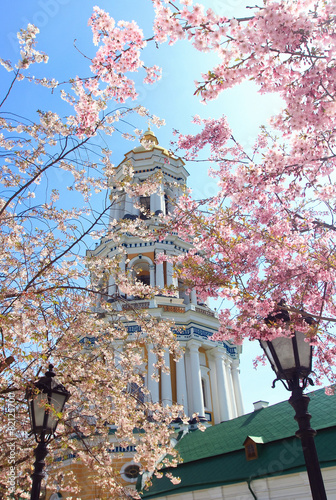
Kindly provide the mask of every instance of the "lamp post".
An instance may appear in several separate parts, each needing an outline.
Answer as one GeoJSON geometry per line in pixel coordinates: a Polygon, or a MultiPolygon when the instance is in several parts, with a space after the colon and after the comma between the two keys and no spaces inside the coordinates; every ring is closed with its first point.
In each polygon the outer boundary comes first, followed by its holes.
{"type": "Polygon", "coordinates": [[[44,460],[48,452],[47,445],[55,431],[59,420],[58,414],[62,412],[66,401],[70,398],[70,393],[54,377],[53,366],[51,363],[48,370],[43,377],[34,383],[32,387],[27,390],[27,396],[31,426],[31,430],[34,435],[38,445],[34,451],[35,456],[34,471],[32,475],[32,481],[31,500],[38,500],[40,495],[41,486],[41,482],[44,476],[43,468],[45,464],[44,460]]]}
{"type": "MultiPolygon", "coordinates": [[[[286,389],[292,392],[289,402],[295,411],[295,419],[298,423],[299,429],[295,435],[300,438],[310,485],[313,500],[327,500],[327,499],[314,439],[316,432],[310,425],[311,416],[308,412],[309,397],[302,393],[308,384],[314,385],[309,377],[312,370],[312,347],[310,343],[306,341],[305,333],[296,331],[291,337],[277,337],[270,341],[261,340],[260,343],[277,376],[273,384],[273,388],[276,381],[280,379],[286,389]]],[[[269,326],[276,324],[280,321],[287,324],[290,322],[290,317],[283,300],[279,303],[280,309],[266,318],[265,321],[269,326]]],[[[304,321],[310,325],[314,324],[312,317],[303,317],[304,321]]]]}

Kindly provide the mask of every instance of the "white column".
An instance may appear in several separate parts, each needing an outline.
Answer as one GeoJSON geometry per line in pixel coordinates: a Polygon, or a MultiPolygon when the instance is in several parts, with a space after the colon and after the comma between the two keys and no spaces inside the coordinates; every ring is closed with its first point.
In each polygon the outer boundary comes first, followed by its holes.
{"type": "Polygon", "coordinates": [[[188,416],[192,416],[193,408],[193,399],[192,386],[192,382],[193,378],[191,368],[191,363],[190,352],[185,343],[185,349],[184,358],[185,364],[186,382],[187,386],[188,404],[188,413],[187,411],[188,416]]]}
{"type": "Polygon", "coordinates": [[[224,364],[224,360],[225,354],[222,348],[217,348],[214,352],[216,367],[216,375],[218,387],[218,401],[219,405],[220,417],[221,422],[224,421],[229,420],[230,417],[229,412],[229,408],[227,398],[227,389],[225,368],[224,364]]]}
{"type": "Polygon", "coordinates": [[[156,286],[159,288],[164,288],[164,272],[163,263],[156,263],[156,286]]]}
{"type": "MultiPolygon", "coordinates": [[[[129,266],[129,264],[128,262],[125,272],[126,270],[126,274],[129,281],[132,282],[135,276],[135,273],[133,268],[129,266]]],[[[127,294],[125,295],[127,300],[134,300],[134,296],[129,294],[127,294]]]]}
{"type": "Polygon", "coordinates": [[[237,408],[238,416],[240,416],[244,414],[244,410],[242,397],[241,390],[239,375],[239,360],[234,360],[232,363],[232,376],[234,392],[235,399],[237,408]]]}
{"type": "Polygon", "coordinates": [[[120,269],[120,271],[124,273],[125,271],[125,260],[124,258],[120,261],[119,265],[120,269]]]}
{"type": "Polygon", "coordinates": [[[150,195],[150,208],[151,212],[155,213],[157,211],[162,211],[163,214],[164,212],[164,193],[160,185],[159,191],[150,195]]]}
{"type": "Polygon", "coordinates": [[[191,289],[190,298],[192,304],[197,305],[197,296],[196,291],[195,289],[191,289]]]}
{"type": "Polygon", "coordinates": [[[227,387],[227,392],[229,404],[229,410],[230,418],[235,418],[238,416],[235,402],[233,386],[231,372],[231,362],[232,361],[227,358],[226,357],[225,362],[226,379],[227,387]]]}
{"type": "MultiPolygon", "coordinates": [[[[120,261],[119,265],[121,274],[125,274],[125,270],[126,266],[125,262],[125,258],[124,258],[120,261]]],[[[124,297],[126,296],[125,293],[120,293],[121,296],[124,297]]]]}
{"type": "Polygon", "coordinates": [[[137,197],[130,197],[126,192],[125,197],[125,214],[130,214],[138,216],[139,214],[139,209],[136,209],[134,205],[137,204],[139,204],[139,198],[137,197]]]}
{"type": "Polygon", "coordinates": [[[167,282],[167,286],[172,286],[173,282],[173,266],[171,262],[166,262],[167,282]]]}
{"type": "MultiPolygon", "coordinates": [[[[166,405],[171,406],[172,404],[172,396],[171,377],[171,373],[164,373],[162,369],[161,372],[161,395],[162,403],[165,407],[166,405]]],[[[166,348],[164,351],[164,363],[166,367],[170,369],[170,359],[169,352],[166,348]]]]}
{"type": "Polygon", "coordinates": [[[211,394],[213,407],[214,423],[217,424],[221,422],[219,406],[219,399],[217,390],[218,386],[218,384],[216,374],[216,365],[215,360],[213,355],[213,351],[208,351],[206,352],[212,355],[208,357],[209,361],[210,373],[211,391],[211,394]]]}
{"type": "Polygon", "coordinates": [[[177,404],[183,405],[185,414],[191,416],[189,411],[187,393],[186,377],[185,366],[185,357],[183,353],[180,359],[176,363],[176,384],[177,404]]]}
{"type": "Polygon", "coordinates": [[[115,367],[119,370],[121,370],[121,366],[120,363],[121,359],[122,345],[117,341],[115,341],[113,345],[114,345],[113,354],[114,352],[114,363],[115,367]]]}
{"type": "Polygon", "coordinates": [[[110,221],[113,222],[113,220],[118,220],[122,217],[121,210],[121,205],[122,195],[119,191],[111,189],[111,200],[112,204],[110,210],[110,221]]]}
{"type": "Polygon", "coordinates": [[[113,298],[116,296],[117,290],[117,285],[116,287],[114,276],[109,276],[108,285],[108,298],[113,298]]]}
{"type": "Polygon", "coordinates": [[[151,350],[153,346],[149,345],[147,348],[148,355],[147,376],[147,386],[150,393],[150,400],[154,403],[159,402],[159,384],[158,380],[152,379],[152,375],[158,376],[157,368],[154,367],[155,362],[156,364],[157,359],[156,355],[151,350]]]}
{"type": "Polygon", "coordinates": [[[192,380],[193,406],[192,410],[194,413],[198,413],[199,417],[204,417],[204,407],[202,390],[201,375],[200,363],[199,356],[199,344],[195,342],[188,342],[187,346],[188,346],[190,353],[191,370],[192,380]]]}
{"type": "Polygon", "coordinates": [[[171,286],[171,285],[177,288],[178,286],[178,280],[176,276],[174,276],[174,274],[173,263],[169,262],[166,263],[167,275],[167,286],[171,286]]]}
{"type": "Polygon", "coordinates": [[[150,274],[150,286],[154,287],[155,285],[155,268],[154,264],[152,264],[149,266],[150,274]]]}

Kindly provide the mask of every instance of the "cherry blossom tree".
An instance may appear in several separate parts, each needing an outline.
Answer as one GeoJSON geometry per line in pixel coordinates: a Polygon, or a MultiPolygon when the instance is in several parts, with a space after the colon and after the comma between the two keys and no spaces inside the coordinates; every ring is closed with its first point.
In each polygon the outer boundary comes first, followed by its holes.
{"type": "MultiPolygon", "coordinates": [[[[283,299],[291,316],[291,328],[302,329],[315,347],[315,372],[334,381],[335,337],[335,279],[334,236],[335,186],[334,179],[335,37],[334,4],[318,1],[267,1],[251,10],[250,17],[229,19],[188,0],[172,1],[152,0],[155,13],[153,32],[146,37],[134,21],[115,22],[107,13],[95,6],[90,22],[97,51],[91,62],[91,77],[75,77],[66,88],[49,79],[34,79],[29,72],[30,65],[48,60],[35,46],[36,29],[32,26],[20,33],[21,59],[16,65],[1,59],[2,64],[14,77],[1,103],[2,148],[1,201],[1,397],[6,417],[6,405],[14,393],[18,427],[10,439],[2,432],[0,482],[2,495],[5,499],[11,444],[16,443],[17,495],[27,496],[33,441],[27,434],[28,422],[24,399],[25,390],[52,360],[62,381],[72,395],[50,451],[69,449],[99,477],[99,484],[113,499],[127,494],[113,471],[109,449],[109,425],[114,425],[121,444],[135,443],[134,429],[139,427],[136,458],[146,470],[154,471],[161,455],[171,451],[168,424],[179,410],[143,402],[127,389],[132,382],[143,391],[141,350],[145,339],[140,335],[130,339],[124,326],[127,319],[136,321],[155,348],[160,364],[164,347],[179,356],[171,327],[129,309],[126,317],[115,311],[104,298],[101,284],[106,275],[118,272],[118,261],[82,259],[88,235],[116,234],[104,225],[104,213],[97,214],[91,209],[90,194],[107,189],[107,178],[114,178],[110,150],[94,149],[95,134],[114,134],[117,121],[131,112],[151,116],[143,107],[125,108],[125,100],[137,98],[132,72],[145,71],[145,82],[152,83],[161,76],[158,66],[147,67],[139,57],[146,44],[175,43],[182,39],[191,42],[196,50],[217,52],[219,63],[200,78],[194,91],[205,103],[244,80],[252,79],[263,93],[276,92],[284,99],[285,107],[259,135],[252,150],[246,150],[238,143],[225,117],[219,119],[194,117],[194,126],[201,127],[196,135],[178,133],[176,147],[191,161],[200,159],[201,150],[213,164],[211,174],[218,179],[219,193],[211,199],[195,201],[186,193],[169,221],[162,221],[162,234],[166,222],[195,248],[175,261],[176,272],[190,286],[196,287],[200,296],[223,297],[228,305],[220,314],[221,328],[215,339],[271,338],[289,333],[283,324],[268,326],[264,320],[283,299]],[[55,112],[41,111],[37,122],[10,114],[11,87],[34,82],[60,92],[63,99],[72,107],[74,114],[62,120],[55,112]],[[82,208],[63,208],[62,193],[49,187],[48,178],[56,170],[61,172],[72,194],[82,197],[82,208]],[[115,348],[126,341],[128,347],[116,363],[115,348]],[[96,339],[92,348],[79,342],[89,334],[96,339]],[[304,319],[314,318],[313,327],[304,319]]],[[[121,290],[144,297],[156,291],[130,282],[118,273],[121,290]]],[[[120,228],[150,238],[144,222],[120,228]]],[[[121,188],[134,193],[131,168],[121,188]]],[[[73,496],[79,496],[66,477],[62,478],[73,496]]],[[[106,211],[119,199],[107,197],[106,211]]],[[[52,477],[63,487],[61,475],[52,477]]],[[[151,189],[150,182],[140,189],[151,189]]]]}
{"type": "Polygon", "coordinates": [[[226,119],[201,119],[196,116],[193,121],[200,128],[196,135],[178,133],[176,145],[188,160],[200,160],[203,156],[214,163],[209,174],[218,179],[219,194],[208,200],[195,201],[188,195],[182,198],[174,216],[179,235],[193,243],[194,250],[174,261],[182,278],[197,288],[200,295],[224,298],[226,306],[220,312],[221,328],[215,339],[233,338],[236,343],[245,339],[271,339],[276,336],[289,335],[295,330],[303,330],[315,348],[315,370],[317,384],[327,377],[329,383],[335,383],[335,241],[335,16],[335,4],[331,2],[267,1],[252,10],[248,18],[227,19],[188,1],[166,3],[156,0],[155,32],[156,40],[174,42],[185,37],[200,51],[217,51],[220,62],[197,81],[195,93],[206,103],[218,97],[221,92],[246,80],[253,80],[261,93],[278,93],[284,101],[284,107],[278,115],[273,117],[269,126],[262,128],[253,148],[246,150],[238,142],[226,119]],[[263,320],[282,302],[290,312],[291,328],[284,324],[270,325],[263,320]]]}
{"type": "MultiPolygon", "coordinates": [[[[120,272],[118,259],[85,258],[85,250],[93,239],[108,235],[117,242],[121,232],[133,230],[145,238],[150,236],[146,220],[120,224],[118,236],[108,224],[108,211],[121,195],[108,196],[108,182],[115,180],[110,151],[97,147],[94,139],[98,132],[108,137],[115,131],[117,123],[133,112],[159,123],[143,108],[118,107],[110,112],[106,105],[113,100],[114,106],[137,94],[125,74],[141,67],[140,50],[145,43],[141,32],[134,23],[121,23],[117,28],[108,17],[109,29],[95,13],[91,21],[96,42],[108,28],[111,33],[100,46],[92,63],[92,77],[83,79],[74,78],[65,91],[61,85],[61,95],[74,109],[74,114],[63,119],[52,111],[39,111],[36,122],[9,112],[13,85],[39,85],[58,91],[58,83],[53,80],[34,78],[30,71],[33,64],[47,62],[47,56],[36,49],[37,30],[32,24],[18,34],[21,47],[21,59],[15,64],[1,59],[2,64],[12,75],[10,86],[1,103],[1,156],[2,160],[0,216],[1,266],[1,314],[0,318],[1,348],[0,398],[3,415],[1,425],[0,498],[29,498],[34,440],[28,433],[30,428],[25,392],[52,362],[59,378],[72,395],[59,425],[56,438],[49,443],[48,489],[56,486],[73,498],[80,498],[80,487],[71,471],[60,468],[57,459],[70,454],[87,468],[102,495],[107,492],[109,498],[138,497],[121,485],[119,472],[112,460],[111,432],[118,447],[136,446],[135,460],[147,470],[154,471],[163,453],[175,454],[170,444],[170,422],[181,413],[178,407],[165,408],[158,403],[152,403],[144,385],[145,370],[143,352],[147,342],[153,345],[158,367],[162,366],[165,346],[175,357],[180,354],[170,322],[161,322],[138,309],[118,312],[105,295],[104,280],[115,274],[121,292],[150,298],[156,292],[139,282],[132,282],[120,272]],[[100,213],[91,206],[90,195],[106,191],[105,209],[100,213]],[[130,336],[125,325],[134,320],[142,330],[130,336]],[[68,192],[77,203],[74,208],[69,208],[68,192]],[[15,489],[8,483],[15,470],[15,489]],[[61,180],[61,189],[54,188],[57,177],[61,180]]],[[[156,189],[151,181],[132,187],[132,167],[119,187],[132,193],[156,189]]],[[[153,80],[156,69],[146,68],[146,79],[153,80]]]]}

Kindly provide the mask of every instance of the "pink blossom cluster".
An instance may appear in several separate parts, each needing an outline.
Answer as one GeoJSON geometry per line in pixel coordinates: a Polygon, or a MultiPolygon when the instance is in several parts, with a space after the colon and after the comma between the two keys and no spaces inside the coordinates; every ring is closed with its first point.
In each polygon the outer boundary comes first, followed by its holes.
{"type": "Polygon", "coordinates": [[[85,134],[90,135],[95,133],[99,119],[99,112],[106,108],[108,100],[113,100],[122,104],[128,99],[136,100],[137,94],[134,81],[126,74],[137,72],[140,68],[144,68],[146,72],[144,83],[152,84],[161,78],[161,70],[157,65],[146,67],[140,57],[141,52],[147,44],[142,31],[135,22],[120,21],[116,24],[114,20],[103,10],[98,7],[94,7],[89,23],[92,29],[94,43],[99,47],[90,67],[94,77],[87,79],[83,82],[77,79],[74,88],[79,97],[75,108],[77,116],[79,135],[85,134]]]}
{"type": "Polygon", "coordinates": [[[308,129],[317,125],[332,127],[335,114],[334,93],[335,52],[334,43],[335,33],[334,8],[332,3],[305,1],[268,1],[248,18],[229,19],[215,15],[211,10],[205,12],[203,6],[189,2],[181,2],[181,8],[177,2],[169,2],[169,7],[163,0],[155,0],[156,19],[154,25],[155,38],[159,43],[169,39],[169,43],[174,43],[179,39],[187,37],[198,50],[203,51],[216,50],[220,58],[220,63],[203,76],[203,81],[197,83],[197,92],[205,102],[216,98],[220,92],[237,84],[246,79],[254,80],[261,92],[278,92],[287,105],[286,114],[279,115],[274,121],[277,128],[284,131],[308,129]]]}
{"type": "Polygon", "coordinates": [[[197,4],[193,5],[191,0],[180,2],[183,6],[181,10],[178,6],[178,2],[174,1],[168,3],[171,5],[167,7],[166,2],[159,0],[152,0],[155,8],[156,18],[155,16],[154,27],[155,40],[160,43],[169,40],[170,46],[177,41],[186,38],[192,42],[193,46],[199,50],[207,52],[212,49],[216,50],[219,49],[222,36],[226,33],[226,28],[224,25],[226,18],[217,16],[211,8],[206,10],[202,4],[197,4]]]}
{"type": "Polygon", "coordinates": [[[36,44],[36,36],[39,32],[38,28],[29,23],[26,30],[21,29],[18,34],[18,38],[21,49],[20,48],[21,61],[18,62],[17,67],[19,69],[27,69],[31,64],[45,62],[43,63],[48,63],[48,56],[45,54],[36,50],[35,48],[36,44]]]}
{"type": "Polygon", "coordinates": [[[188,150],[188,158],[192,158],[196,157],[199,151],[208,145],[210,145],[210,149],[211,153],[220,150],[227,142],[231,136],[231,131],[225,117],[221,117],[220,119],[207,119],[197,120],[197,125],[204,124],[204,126],[199,134],[193,135],[189,134],[185,136],[181,134],[179,135],[177,145],[180,149],[188,150]]]}

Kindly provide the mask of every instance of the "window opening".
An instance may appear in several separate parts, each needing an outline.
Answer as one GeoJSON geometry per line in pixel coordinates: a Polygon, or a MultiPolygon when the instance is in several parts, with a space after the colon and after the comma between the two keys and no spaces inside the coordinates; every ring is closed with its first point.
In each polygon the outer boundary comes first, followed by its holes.
{"type": "Polygon", "coordinates": [[[134,479],[138,477],[139,476],[140,468],[139,466],[135,464],[131,464],[126,467],[123,472],[124,476],[125,476],[129,479],[134,479]]]}
{"type": "Polygon", "coordinates": [[[150,273],[148,264],[145,262],[141,262],[141,264],[139,263],[135,264],[132,271],[133,272],[133,276],[136,281],[140,282],[145,285],[150,285],[150,273]]]}
{"type": "Polygon", "coordinates": [[[165,214],[167,215],[169,212],[169,201],[168,196],[165,192],[164,198],[165,206],[165,214]]]}
{"type": "Polygon", "coordinates": [[[150,275],[148,274],[140,274],[142,275],[138,275],[136,279],[142,283],[142,284],[150,286],[150,275]]]}
{"type": "Polygon", "coordinates": [[[203,401],[204,407],[207,407],[206,400],[206,394],[205,381],[202,377],[201,383],[202,385],[202,389],[203,401]]]}
{"type": "Polygon", "coordinates": [[[149,219],[150,215],[150,197],[148,196],[141,196],[140,199],[140,219],[144,220],[149,219]]]}
{"type": "Polygon", "coordinates": [[[143,391],[142,390],[140,386],[134,382],[132,382],[128,384],[128,392],[140,403],[144,403],[145,400],[143,391]]]}
{"type": "Polygon", "coordinates": [[[248,444],[246,448],[247,456],[249,458],[254,458],[256,455],[255,449],[255,445],[253,444],[248,444]]]}

